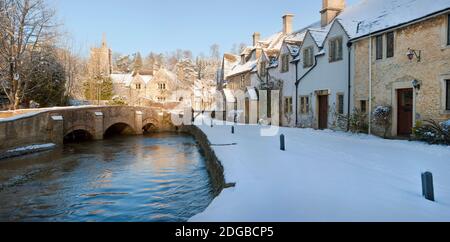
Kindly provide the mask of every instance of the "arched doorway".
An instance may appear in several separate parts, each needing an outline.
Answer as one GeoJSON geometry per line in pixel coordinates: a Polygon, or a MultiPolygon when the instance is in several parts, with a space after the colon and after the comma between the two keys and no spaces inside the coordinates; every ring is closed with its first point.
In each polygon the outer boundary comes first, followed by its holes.
{"type": "Polygon", "coordinates": [[[104,134],[104,138],[115,137],[113,136],[130,135],[135,135],[136,133],[133,128],[129,125],[125,123],[117,123],[111,126],[107,129],[106,130],[104,134]]]}
{"type": "Polygon", "coordinates": [[[64,143],[75,143],[88,141],[93,140],[93,136],[89,131],[81,129],[77,129],[70,132],[66,135],[64,137],[64,143]]]}

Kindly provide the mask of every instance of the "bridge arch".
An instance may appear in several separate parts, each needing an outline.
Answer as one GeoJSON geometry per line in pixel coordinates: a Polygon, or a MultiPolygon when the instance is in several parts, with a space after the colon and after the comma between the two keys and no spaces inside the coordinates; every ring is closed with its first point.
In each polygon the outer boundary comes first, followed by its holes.
{"type": "Polygon", "coordinates": [[[117,122],[110,125],[104,129],[104,137],[109,137],[119,135],[135,135],[136,133],[134,126],[126,122],[117,122]]]}
{"type": "Polygon", "coordinates": [[[93,128],[85,125],[80,125],[82,126],[74,126],[70,128],[64,133],[64,138],[63,136],[64,143],[93,140],[94,139],[94,135],[95,133],[93,128]]]}
{"type": "Polygon", "coordinates": [[[142,124],[142,127],[143,133],[152,133],[156,131],[160,128],[159,125],[159,121],[153,118],[149,118],[145,120],[144,120],[142,124]]]}

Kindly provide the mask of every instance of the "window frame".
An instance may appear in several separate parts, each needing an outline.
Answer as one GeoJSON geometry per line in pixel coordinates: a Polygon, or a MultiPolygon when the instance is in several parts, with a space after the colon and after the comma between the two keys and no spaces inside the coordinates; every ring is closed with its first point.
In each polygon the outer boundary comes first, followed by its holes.
{"type": "Polygon", "coordinates": [[[289,56],[288,54],[284,54],[282,55],[281,56],[281,72],[284,73],[289,72],[289,56]]]}
{"type": "Polygon", "coordinates": [[[446,88],[445,94],[446,92],[445,98],[446,96],[445,101],[446,102],[445,109],[446,111],[450,111],[450,79],[446,79],[448,80],[445,80],[445,90],[446,88]]]}
{"type": "Polygon", "coordinates": [[[384,40],[383,35],[377,35],[379,36],[375,36],[375,56],[376,60],[382,60],[383,58],[383,45],[384,43],[383,38],[384,40]]]}
{"type": "Polygon", "coordinates": [[[360,100],[360,111],[363,113],[367,113],[368,109],[367,111],[367,100],[360,100]]]}
{"type": "Polygon", "coordinates": [[[343,115],[345,112],[345,95],[342,93],[338,93],[337,96],[337,107],[336,109],[337,113],[343,115]]]}
{"type": "Polygon", "coordinates": [[[309,113],[310,105],[310,100],[309,102],[310,97],[308,96],[300,96],[300,106],[299,104],[300,110],[300,114],[305,115],[309,114],[310,112],[309,113]]]}
{"type": "Polygon", "coordinates": [[[395,35],[394,31],[392,31],[387,33],[386,34],[386,58],[391,58],[395,57],[395,35]],[[389,37],[391,36],[392,38],[389,37]],[[391,52],[390,50],[391,48],[391,52]]]}
{"type": "Polygon", "coordinates": [[[304,68],[308,68],[314,65],[314,47],[311,46],[304,49],[303,50],[303,66],[304,68]]]}
{"type": "Polygon", "coordinates": [[[447,14],[447,37],[446,35],[447,40],[446,42],[447,46],[450,46],[450,14],[447,14]]]}
{"type": "Polygon", "coordinates": [[[260,64],[260,73],[261,77],[266,77],[267,73],[267,68],[266,70],[267,62],[265,61],[261,61],[260,64]]]}
{"type": "Polygon", "coordinates": [[[337,36],[339,37],[335,37],[329,40],[329,63],[336,62],[343,60],[343,37],[341,36],[337,36]]]}
{"type": "Polygon", "coordinates": [[[284,106],[285,104],[284,109],[284,113],[287,114],[293,114],[293,98],[291,97],[285,97],[284,100],[285,101],[284,106]]]}

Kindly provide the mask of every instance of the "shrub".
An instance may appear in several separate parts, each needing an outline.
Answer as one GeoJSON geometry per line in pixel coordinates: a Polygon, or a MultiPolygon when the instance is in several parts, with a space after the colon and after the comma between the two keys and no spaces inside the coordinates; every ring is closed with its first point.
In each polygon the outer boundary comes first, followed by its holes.
{"type": "Polygon", "coordinates": [[[124,106],[128,105],[125,97],[115,96],[114,96],[110,102],[107,104],[114,106],[124,106]]]}
{"type": "Polygon", "coordinates": [[[443,144],[450,145],[450,120],[440,123],[434,120],[427,120],[422,123],[417,121],[416,126],[413,130],[414,135],[416,139],[432,144],[443,144]]]}
{"type": "Polygon", "coordinates": [[[355,109],[353,113],[350,116],[350,131],[351,131],[355,133],[368,133],[369,128],[368,121],[368,117],[367,113],[360,111],[362,110],[356,109],[355,109]]]}
{"type": "Polygon", "coordinates": [[[373,113],[373,122],[377,125],[384,129],[384,136],[382,137],[386,138],[388,133],[391,126],[391,124],[392,108],[389,106],[380,106],[376,107],[373,113]]]}
{"type": "Polygon", "coordinates": [[[362,111],[358,109],[354,109],[353,113],[351,114],[349,118],[347,116],[343,115],[339,115],[337,124],[339,125],[337,126],[343,128],[341,129],[346,129],[347,123],[349,124],[350,131],[354,133],[368,133],[369,126],[368,123],[368,117],[367,113],[363,112],[362,111]]]}

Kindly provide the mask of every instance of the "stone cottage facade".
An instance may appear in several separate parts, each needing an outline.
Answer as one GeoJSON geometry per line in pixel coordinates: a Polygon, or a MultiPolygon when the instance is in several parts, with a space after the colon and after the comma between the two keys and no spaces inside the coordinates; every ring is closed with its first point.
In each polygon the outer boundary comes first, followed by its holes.
{"type": "MultiPolygon", "coordinates": [[[[446,0],[438,0],[431,2],[424,0],[365,0],[347,7],[344,0],[323,0],[320,20],[303,29],[292,32],[292,15],[283,16],[283,31],[263,41],[259,40],[261,34],[255,33],[253,37],[253,46],[246,49],[241,56],[241,62],[230,69],[229,75],[225,75],[225,95],[230,102],[235,101],[235,92],[245,93],[247,103],[226,105],[235,110],[241,109],[244,114],[249,107],[250,90],[256,90],[255,104],[258,108],[258,121],[271,115],[271,104],[266,108],[261,106],[262,100],[267,100],[265,91],[281,90],[279,105],[281,125],[285,126],[310,127],[318,129],[330,129],[346,130],[350,127],[349,121],[354,113],[366,114],[369,132],[381,135],[386,131],[374,121],[374,112],[382,108],[390,108],[392,113],[388,136],[409,136],[416,123],[428,119],[439,121],[450,119],[450,16],[450,2],[446,0]]],[[[249,122],[241,118],[238,122],[249,122]]]]}
{"type": "MultiPolygon", "coordinates": [[[[380,30],[373,34],[355,40],[355,67],[354,90],[355,107],[367,111],[369,117],[378,106],[392,107],[391,127],[388,133],[389,136],[409,136],[416,122],[432,119],[437,121],[450,120],[450,61],[449,12],[450,2],[447,1],[447,5],[441,5],[445,8],[438,8],[425,11],[413,21],[406,18],[405,23],[380,30]]],[[[383,127],[378,127],[376,123],[370,122],[371,132],[381,135],[385,132],[383,127]]]]}

